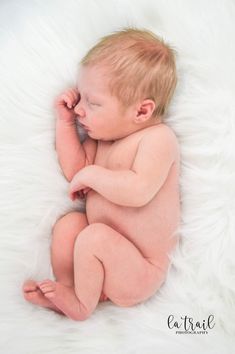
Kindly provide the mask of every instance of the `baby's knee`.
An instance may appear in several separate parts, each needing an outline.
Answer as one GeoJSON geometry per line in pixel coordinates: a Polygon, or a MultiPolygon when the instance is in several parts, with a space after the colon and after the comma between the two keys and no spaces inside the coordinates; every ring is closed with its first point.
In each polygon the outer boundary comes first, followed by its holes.
{"type": "Polygon", "coordinates": [[[99,250],[100,248],[104,249],[107,244],[111,242],[115,242],[114,238],[110,236],[110,231],[108,226],[102,223],[92,223],[94,224],[90,224],[81,231],[78,238],[77,237],[75,246],[81,248],[86,248],[92,250],[99,250]]]}
{"type": "Polygon", "coordinates": [[[78,226],[85,217],[86,216],[82,213],[75,211],[74,211],[62,216],[62,217],[58,219],[53,227],[53,233],[57,232],[58,231],[63,230],[68,226],[74,226],[78,224],[78,226]]]}
{"type": "Polygon", "coordinates": [[[53,227],[52,232],[53,236],[60,235],[64,235],[66,236],[70,230],[76,230],[80,231],[82,225],[86,226],[86,222],[85,220],[86,216],[82,213],[78,212],[71,212],[67,214],[58,219],[54,226],[53,227]]]}

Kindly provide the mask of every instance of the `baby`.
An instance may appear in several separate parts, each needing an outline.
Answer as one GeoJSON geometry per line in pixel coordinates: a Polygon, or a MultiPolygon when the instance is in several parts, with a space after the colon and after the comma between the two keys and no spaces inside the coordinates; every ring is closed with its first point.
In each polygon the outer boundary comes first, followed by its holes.
{"type": "Polygon", "coordinates": [[[163,119],[176,85],[176,71],[173,50],[165,43],[150,31],[127,28],[105,37],[87,53],[81,62],[77,87],[68,90],[57,98],[55,104],[57,114],[56,129],[56,147],[61,167],[66,178],[70,182],[69,193],[70,199],[86,198],[86,213],[75,211],[69,213],[58,220],[54,227],[51,248],[51,256],[52,266],[56,281],[46,280],[39,282],[31,280],[26,281],[23,287],[25,299],[35,304],[52,309],[74,320],[85,320],[90,316],[101,301],[110,301],[116,305],[126,307],[135,305],[149,299],[161,286],[165,279],[170,262],[169,255],[177,243],[180,216],[179,173],[180,156],[179,147],[175,133],[164,123],[163,119]],[[77,132],[76,119],[86,132],[88,137],[81,143],[77,132]]]}

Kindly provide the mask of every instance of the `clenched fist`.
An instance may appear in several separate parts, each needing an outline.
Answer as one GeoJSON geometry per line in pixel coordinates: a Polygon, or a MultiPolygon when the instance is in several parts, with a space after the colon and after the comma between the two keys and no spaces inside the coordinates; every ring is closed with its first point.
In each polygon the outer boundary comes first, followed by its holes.
{"type": "Polygon", "coordinates": [[[77,172],[70,183],[69,190],[69,196],[72,201],[73,201],[77,198],[81,198],[81,199],[85,198],[86,194],[92,189],[84,183],[87,173],[89,169],[87,167],[83,167],[79,172],[77,172]]]}
{"type": "Polygon", "coordinates": [[[55,103],[55,107],[57,115],[57,117],[61,120],[65,121],[67,123],[74,123],[76,115],[74,111],[74,107],[76,106],[80,99],[80,95],[77,89],[73,88],[70,88],[56,98],[55,103]]]}

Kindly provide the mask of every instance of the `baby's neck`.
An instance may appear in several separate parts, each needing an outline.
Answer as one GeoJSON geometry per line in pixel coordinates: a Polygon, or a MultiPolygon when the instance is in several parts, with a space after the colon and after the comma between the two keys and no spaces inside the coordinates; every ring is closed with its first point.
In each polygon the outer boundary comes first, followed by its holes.
{"type": "Polygon", "coordinates": [[[133,134],[137,133],[137,132],[150,127],[153,126],[155,126],[159,124],[164,123],[160,120],[155,120],[157,121],[152,121],[152,123],[150,124],[146,124],[141,126],[136,129],[126,133],[126,134],[118,138],[110,140],[107,141],[111,144],[112,144],[117,141],[119,141],[133,134]]]}

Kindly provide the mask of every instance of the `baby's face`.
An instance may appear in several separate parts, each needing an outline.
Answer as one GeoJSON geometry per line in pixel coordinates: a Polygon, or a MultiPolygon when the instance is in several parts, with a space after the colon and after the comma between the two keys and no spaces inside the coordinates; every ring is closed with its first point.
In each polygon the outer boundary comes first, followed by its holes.
{"type": "Polygon", "coordinates": [[[130,109],[124,112],[120,103],[117,98],[111,95],[108,88],[108,80],[104,73],[105,73],[104,69],[95,67],[82,67],[80,70],[78,80],[78,90],[80,94],[80,100],[74,109],[75,113],[78,115],[79,122],[83,125],[90,137],[94,139],[110,141],[118,139],[130,134],[132,128],[132,110],[130,109]]]}

